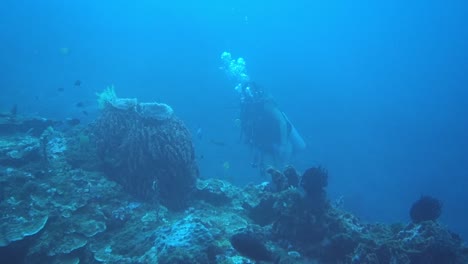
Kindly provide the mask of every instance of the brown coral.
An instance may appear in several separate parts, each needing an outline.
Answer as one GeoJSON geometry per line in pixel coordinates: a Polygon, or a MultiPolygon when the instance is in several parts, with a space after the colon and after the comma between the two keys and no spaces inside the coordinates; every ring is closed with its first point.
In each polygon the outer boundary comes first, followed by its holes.
{"type": "Polygon", "coordinates": [[[192,143],[190,133],[181,120],[173,116],[165,120],[158,120],[142,116],[134,109],[122,110],[111,107],[106,107],[96,123],[95,130],[97,141],[97,149],[104,168],[109,177],[122,184],[124,188],[139,198],[152,201],[159,201],[170,208],[177,209],[183,208],[194,185],[199,172],[195,159],[194,149],[192,143]]]}

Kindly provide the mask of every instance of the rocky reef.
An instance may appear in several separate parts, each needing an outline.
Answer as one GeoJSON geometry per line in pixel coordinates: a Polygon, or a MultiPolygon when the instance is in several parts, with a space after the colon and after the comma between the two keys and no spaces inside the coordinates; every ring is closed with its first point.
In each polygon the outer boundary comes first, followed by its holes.
{"type": "MultiPolygon", "coordinates": [[[[365,223],[327,198],[328,172],[322,167],[313,167],[302,173],[289,166],[284,172],[270,167],[271,182],[239,188],[221,180],[196,178],[196,168],[192,158],[193,152],[188,133],[180,120],[169,114],[162,119],[148,119],[134,107],[124,109],[107,109],[96,123],[88,127],[77,127],[64,131],[45,127],[38,136],[24,132],[2,133],[0,139],[0,263],[216,263],[231,264],[273,261],[279,263],[365,263],[369,264],[386,263],[413,264],[468,263],[468,250],[461,239],[436,220],[430,220],[388,225],[365,223]],[[152,181],[158,178],[156,187],[165,186],[172,192],[158,203],[154,202],[152,181]],[[171,195],[182,195],[190,188],[191,195],[171,205],[171,195]],[[248,251],[243,243],[263,249],[263,256],[248,251]],[[162,138],[166,144],[160,145],[156,142],[143,144],[147,140],[156,141],[162,138]],[[183,166],[179,170],[169,170],[168,165],[183,166]]],[[[144,113],[160,113],[161,109],[144,113]]]]}

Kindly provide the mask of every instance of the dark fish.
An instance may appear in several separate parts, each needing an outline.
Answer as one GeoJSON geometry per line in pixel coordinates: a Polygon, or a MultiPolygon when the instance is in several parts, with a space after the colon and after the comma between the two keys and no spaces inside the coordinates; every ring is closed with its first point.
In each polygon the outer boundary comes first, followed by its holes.
{"type": "Polygon", "coordinates": [[[80,80],[76,80],[74,84],[76,86],[80,86],[82,82],[80,80]]]}
{"type": "Polygon", "coordinates": [[[61,87],[57,89],[58,92],[62,92],[65,90],[63,89],[65,88],[61,87]]]}
{"type": "Polygon", "coordinates": [[[255,234],[251,233],[239,233],[232,236],[230,240],[231,245],[242,255],[255,261],[259,261],[274,262],[275,260],[272,253],[267,249],[262,241],[255,234]]]}
{"type": "Polygon", "coordinates": [[[82,102],[79,102],[75,104],[76,107],[81,108],[85,106],[86,105],[82,102]]]}
{"type": "Polygon", "coordinates": [[[80,120],[76,118],[66,118],[65,120],[67,124],[71,126],[75,126],[79,124],[80,124],[80,120]]]}
{"type": "Polygon", "coordinates": [[[84,110],[82,112],[84,115],[88,116],[88,112],[84,110]]]}

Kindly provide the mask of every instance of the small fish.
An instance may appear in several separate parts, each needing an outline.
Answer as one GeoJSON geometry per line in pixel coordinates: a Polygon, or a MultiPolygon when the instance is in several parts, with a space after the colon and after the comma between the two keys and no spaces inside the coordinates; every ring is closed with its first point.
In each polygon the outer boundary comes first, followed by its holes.
{"type": "Polygon", "coordinates": [[[198,140],[202,140],[203,136],[203,131],[201,127],[199,127],[196,132],[196,137],[197,135],[198,140]]]}
{"type": "Polygon", "coordinates": [[[79,119],[75,118],[66,118],[65,120],[67,124],[71,126],[75,126],[79,124],[80,124],[81,121],[79,119]]]}
{"type": "Polygon", "coordinates": [[[82,84],[81,80],[76,80],[74,84],[77,88],[78,87],[81,86],[81,82],[82,84]]]}
{"type": "Polygon", "coordinates": [[[76,107],[81,108],[85,106],[84,102],[79,102],[75,104],[76,107]]]}
{"type": "Polygon", "coordinates": [[[60,87],[56,90],[59,92],[64,92],[64,88],[62,87],[60,87]]]}
{"type": "Polygon", "coordinates": [[[83,110],[82,113],[83,114],[86,116],[88,116],[88,112],[85,110],[83,110]]]}

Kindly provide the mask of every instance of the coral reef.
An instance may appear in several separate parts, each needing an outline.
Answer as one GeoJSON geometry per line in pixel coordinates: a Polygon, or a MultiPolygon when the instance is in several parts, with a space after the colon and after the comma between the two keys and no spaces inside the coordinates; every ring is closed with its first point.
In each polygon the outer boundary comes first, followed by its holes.
{"type": "Polygon", "coordinates": [[[89,127],[75,127],[72,131],[68,131],[65,135],[65,139],[67,143],[67,148],[65,152],[66,161],[72,168],[76,169],[80,168],[81,169],[92,171],[98,170],[100,165],[99,159],[97,155],[96,142],[95,136],[92,132],[92,129],[89,127]]]}
{"type": "Polygon", "coordinates": [[[193,215],[189,215],[183,219],[164,226],[155,231],[158,235],[155,240],[155,244],[156,252],[158,252],[158,263],[164,264],[179,263],[197,263],[201,264],[206,263],[215,263],[216,254],[222,253],[217,247],[215,237],[219,231],[215,230],[210,230],[210,225],[206,225],[201,219],[193,215]]]}
{"type": "Polygon", "coordinates": [[[28,136],[20,137],[14,136],[11,136],[0,139],[0,165],[7,166],[17,166],[24,165],[32,161],[36,161],[41,159],[41,146],[40,142],[36,137],[28,136]]]}
{"type": "Polygon", "coordinates": [[[106,87],[103,92],[100,93],[96,93],[99,108],[102,109],[104,109],[108,104],[112,104],[117,98],[114,87],[113,85],[106,87]]]}
{"type": "Polygon", "coordinates": [[[36,117],[30,117],[8,114],[0,113],[0,135],[11,135],[15,133],[25,133],[32,136],[37,136],[41,135],[44,130],[51,126],[59,125],[60,122],[44,118],[36,117]]]}
{"type": "Polygon", "coordinates": [[[300,176],[299,175],[295,169],[291,166],[287,166],[284,171],[284,174],[288,181],[288,186],[293,187],[298,187],[299,185],[300,176]]]}
{"type": "Polygon", "coordinates": [[[275,191],[283,191],[289,188],[295,188],[299,187],[299,185],[300,177],[295,169],[291,166],[287,166],[284,171],[284,173],[272,167],[267,168],[266,171],[272,177],[271,181],[275,191]]]}
{"type": "Polygon", "coordinates": [[[96,122],[94,132],[98,156],[102,162],[103,169],[109,177],[119,183],[132,194],[147,201],[155,201],[173,209],[183,209],[195,184],[195,180],[198,175],[198,169],[195,159],[194,149],[191,140],[190,133],[181,120],[174,116],[170,107],[163,104],[155,103],[140,104],[136,107],[124,108],[114,107],[115,102],[129,100],[115,99],[113,104],[108,104],[103,110],[102,114],[96,122]]]}
{"type": "Polygon", "coordinates": [[[414,223],[419,223],[425,221],[432,221],[436,220],[440,217],[442,210],[442,203],[438,199],[428,196],[423,196],[413,204],[410,210],[410,217],[414,223]]]}
{"type": "Polygon", "coordinates": [[[244,232],[240,232],[233,235],[230,240],[232,246],[241,254],[249,258],[258,262],[262,261],[269,262],[274,262],[274,256],[265,246],[260,237],[255,233],[244,232]]]}
{"type": "MultiPolygon", "coordinates": [[[[316,260],[320,263],[442,263],[463,263],[467,260],[466,249],[458,236],[448,231],[438,223],[433,221],[428,221],[417,224],[387,226],[379,224],[365,224],[352,215],[330,204],[326,198],[325,188],[328,183],[328,174],[322,167],[314,167],[305,171],[301,178],[301,186],[305,189],[293,188],[289,187],[279,191],[275,188],[261,186],[250,188],[250,192],[257,192],[256,199],[257,203],[250,202],[246,208],[248,215],[255,223],[266,228],[271,226],[272,239],[277,241],[285,247],[292,247],[302,256],[316,260]]],[[[268,170],[274,179],[287,179],[287,174],[297,175],[290,166],[283,173],[273,169],[268,170]]]]}
{"type": "Polygon", "coordinates": [[[278,192],[286,189],[289,187],[289,183],[287,177],[282,173],[278,170],[277,170],[272,167],[270,167],[266,169],[266,171],[271,177],[271,181],[274,188],[273,189],[278,192]]]}
{"type": "MultiPolygon", "coordinates": [[[[326,196],[328,174],[321,167],[311,168],[302,174],[289,166],[284,172],[271,168],[270,173],[277,182],[249,185],[242,189],[218,179],[193,179],[193,196],[184,202],[187,206],[184,211],[173,211],[151,200],[136,199],[136,195],[130,195],[122,182],[122,178],[103,173],[89,161],[76,157],[94,152],[93,145],[98,135],[93,135],[98,128],[115,128],[106,132],[120,137],[114,138],[109,134],[107,143],[119,148],[104,150],[109,152],[125,150],[136,156],[140,150],[145,154],[142,161],[154,160],[149,148],[131,149],[124,140],[141,145],[148,138],[157,138],[152,131],[165,130],[164,140],[181,139],[170,132],[181,123],[173,116],[164,120],[143,118],[134,110],[113,109],[103,113],[103,117],[113,120],[124,127],[100,121],[90,129],[72,129],[66,133],[47,128],[38,137],[27,134],[0,135],[0,160],[10,160],[10,152],[26,153],[28,148],[35,146],[37,156],[21,155],[22,162],[6,162],[0,164],[0,263],[88,263],[92,264],[105,263],[133,264],[138,263],[178,263],[235,264],[266,260],[280,263],[371,264],[386,263],[413,264],[468,263],[468,249],[463,243],[462,239],[433,218],[406,224],[369,224],[330,203],[326,196]],[[135,125],[144,136],[134,139],[122,138],[136,133],[125,134],[135,125]],[[153,126],[150,131],[141,130],[140,124],[153,126]],[[123,118],[132,118],[122,122],[123,118]]],[[[105,161],[110,168],[143,172],[134,169],[133,165],[148,166],[131,158],[110,154],[105,161]]],[[[143,188],[128,178],[125,183],[143,188]]],[[[135,174],[135,179],[145,181],[140,178],[144,174],[135,174]]],[[[179,180],[178,175],[167,174],[179,180]]],[[[151,172],[159,171],[146,168],[151,172]]]]}
{"type": "Polygon", "coordinates": [[[173,110],[169,105],[162,103],[153,102],[151,103],[140,103],[139,106],[139,110],[138,110],[141,116],[145,118],[153,118],[161,121],[169,119],[173,116],[173,110]]]}
{"type": "Polygon", "coordinates": [[[314,167],[306,170],[303,175],[301,179],[301,186],[309,196],[323,196],[325,192],[324,189],[328,184],[328,173],[324,168],[320,167],[314,167]]]}

